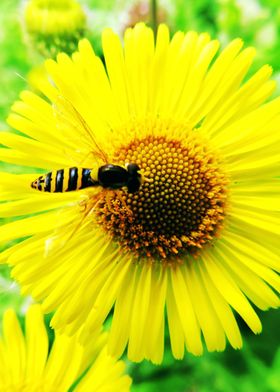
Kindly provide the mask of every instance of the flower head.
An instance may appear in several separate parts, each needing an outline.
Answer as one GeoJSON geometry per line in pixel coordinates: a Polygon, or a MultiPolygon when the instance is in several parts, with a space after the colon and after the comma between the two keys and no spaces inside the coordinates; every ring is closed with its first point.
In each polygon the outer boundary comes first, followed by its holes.
{"type": "Polygon", "coordinates": [[[32,44],[37,51],[46,57],[53,57],[61,51],[72,53],[77,47],[78,41],[84,34],[86,26],[86,16],[80,4],[75,0],[29,0],[26,5],[24,11],[24,25],[32,44]]]}
{"type": "Polygon", "coordinates": [[[105,391],[114,390],[128,391],[132,380],[124,374],[124,363],[117,361],[107,354],[106,347],[106,337],[104,333],[84,347],[79,344],[75,336],[70,337],[63,335],[57,334],[49,352],[49,343],[47,331],[44,324],[43,314],[40,305],[31,305],[27,312],[25,320],[25,335],[23,333],[15,313],[11,308],[4,313],[3,326],[3,336],[0,340],[0,390],[12,392],[67,392],[75,381],[75,386],[72,390],[76,392],[91,391],[105,391]]]}
{"type": "Polygon", "coordinates": [[[8,123],[29,137],[2,132],[1,141],[7,148],[0,151],[0,158],[11,163],[41,168],[46,176],[1,174],[1,198],[10,201],[0,206],[0,216],[18,216],[22,218],[1,227],[0,232],[2,242],[21,237],[26,239],[2,253],[1,260],[13,265],[13,276],[20,282],[23,291],[42,301],[45,312],[56,310],[52,322],[53,327],[71,334],[81,327],[80,341],[85,342],[104,321],[113,307],[114,311],[109,338],[109,352],[121,356],[127,345],[129,358],[137,362],[145,358],[160,363],[164,352],[165,311],[167,318],[173,356],[183,358],[185,348],[196,356],[203,352],[202,335],[208,350],[224,350],[227,339],[235,349],[243,345],[234,312],[238,312],[255,334],[261,332],[261,323],[251,303],[263,310],[280,305],[275,291],[279,289],[279,225],[279,138],[280,98],[264,103],[274,90],[275,83],[270,80],[271,68],[265,65],[249,79],[243,82],[256,51],[250,47],[242,51],[242,40],[236,39],[216,56],[220,44],[205,34],[177,32],[170,41],[168,27],[160,25],[155,44],[152,30],[139,23],[135,28],[126,30],[123,49],[118,37],[109,28],[102,33],[106,70],[86,39],[80,42],[79,51],[70,58],[63,54],[45,64],[53,83],[41,86],[46,100],[28,92],[22,92],[20,101],[14,104],[8,123]],[[137,164],[141,181],[140,189],[130,193],[126,181],[133,179],[128,172],[128,163],[137,164]],[[99,179],[107,169],[112,190],[99,179]]]}

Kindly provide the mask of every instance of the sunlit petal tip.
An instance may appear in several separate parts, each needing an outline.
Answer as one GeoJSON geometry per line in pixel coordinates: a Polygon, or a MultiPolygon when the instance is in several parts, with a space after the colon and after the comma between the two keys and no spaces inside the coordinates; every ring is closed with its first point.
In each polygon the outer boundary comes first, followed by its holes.
{"type": "Polygon", "coordinates": [[[112,30],[113,29],[108,27],[106,28],[102,31],[102,43],[104,39],[105,41],[109,39],[112,39],[117,37],[117,34],[112,30]]]}
{"type": "Polygon", "coordinates": [[[170,33],[170,31],[168,27],[165,23],[160,23],[158,27],[157,34],[157,40],[159,36],[164,36],[169,37],[170,33]]]}
{"type": "Polygon", "coordinates": [[[56,61],[59,63],[70,63],[70,57],[65,53],[58,53],[57,58],[56,56],[56,61]]]}
{"type": "Polygon", "coordinates": [[[243,48],[244,42],[242,38],[236,38],[230,42],[229,45],[232,46],[236,46],[240,48],[241,50],[242,46],[243,48]]]}
{"type": "Polygon", "coordinates": [[[53,69],[56,69],[57,65],[56,61],[52,59],[47,59],[46,61],[45,59],[44,65],[45,63],[45,67],[47,71],[48,72],[52,72],[53,69]]]}
{"type": "Polygon", "coordinates": [[[78,45],[79,51],[84,52],[82,51],[86,52],[84,53],[89,52],[89,53],[93,52],[93,49],[88,39],[86,38],[84,38],[80,40],[78,45]]]}
{"type": "Polygon", "coordinates": [[[273,71],[273,69],[271,65],[267,64],[263,65],[260,69],[260,71],[268,77],[270,77],[272,75],[273,71]]]}
{"type": "Polygon", "coordinates": [[[14,309],[10,308],[4,313],[3,318],[3,323],[5,327],[5,329],[8,329],[12,327],[15,322],[16,318],[16,315],[14,309]]]}

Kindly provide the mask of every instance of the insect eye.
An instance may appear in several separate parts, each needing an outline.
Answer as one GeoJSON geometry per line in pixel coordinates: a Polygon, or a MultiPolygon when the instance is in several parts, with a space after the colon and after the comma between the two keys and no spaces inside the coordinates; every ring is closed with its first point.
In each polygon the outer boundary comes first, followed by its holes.
{"type": "Polygon", "coordinates": [[[127,165],[127,171],[131,174],[136,174],[140,169],[140,168],[137,164],[131,163],[127,165]]]}

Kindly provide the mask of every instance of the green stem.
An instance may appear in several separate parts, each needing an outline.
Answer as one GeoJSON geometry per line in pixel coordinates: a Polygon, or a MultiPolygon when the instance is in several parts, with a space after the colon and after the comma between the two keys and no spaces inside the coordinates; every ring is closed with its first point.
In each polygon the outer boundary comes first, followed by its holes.
{"type": "Polygon", "coordinates": [[[157,29],[157,0],[150,0],[150,14],[151,24],[155,35],[156,35],[157,29]]]}

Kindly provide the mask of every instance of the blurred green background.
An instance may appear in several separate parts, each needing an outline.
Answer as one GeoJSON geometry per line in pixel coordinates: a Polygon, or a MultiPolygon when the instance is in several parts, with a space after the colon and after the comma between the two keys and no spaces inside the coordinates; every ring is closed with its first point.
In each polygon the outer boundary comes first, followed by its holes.
{"type": "MultiPolygon", "coordinates": [[[[132,391],[141,392],[171,391],[176,392],[252,392],[280,392],[280,356],[279,341],[280,321],[279,312],[272,310],[268,312],[258,312],[263,322],[263,333],[257,337],[252,334],[240,319],[239,323],[244,337],[244,348],[239,352],[228,347],[224,353],[206,353],[201,358],[186,354],[184,361],[174,361],[170,351],[168,335],[166,337],[166,353],[163,365],[158,367],[151,365],[148,361],[138,364],[127,362],[128,370],[134,380],[132,391]]],[[[273,66],[275,80],[280,79],[280,0],[163,0],[158,2],[157,20],[166,22],[172,31],[194,29],[200,32],[208,31],[214,37],[219,38],[223,46],[235,37],[242,37],[246,46],[254,45],[257,49],[257,57],[252,69],[253,72],[261,65],[268,63],[273,66]]],[[[23,2],[16,0],[1,0],[0,5],[0,122],[3,131],[9,127],[4,123],[13,101],[17,99],[20,91],[26,87],[32,78],[30,73],[33,68],[42,64],[44,56],[34,49],[23,26],[23,2]]],[[[87,23],[82,34],[87,36],[92,42],[98,54],[102,56],[100,33],[104,27],[111,26],[121,35],[126,26],[132,25],[139,20],[150,21],[149,4],[144,1],[80,0],[86,15],[87,23]]],[[[30,299],[20,297],[19,289],[9,276],[8,267],[0,266],[0,320],[6,307],[13,306],[22,318],[30,299]]],[[[21,172],[24,168],[9,168],[21,172]]],[[[8,168],[3,163],[0,170],[8,168]]]]}

